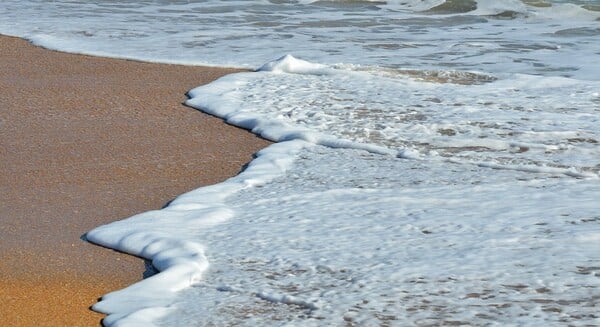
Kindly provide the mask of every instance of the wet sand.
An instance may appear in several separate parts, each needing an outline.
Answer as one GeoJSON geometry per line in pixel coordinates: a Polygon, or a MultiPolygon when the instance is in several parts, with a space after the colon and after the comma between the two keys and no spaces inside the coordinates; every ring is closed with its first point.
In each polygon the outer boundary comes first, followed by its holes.
{"type": "Polygon", "coordinates": [[[175,196],[203,185],[214,184],[236,174],[255,152],[269,144],[246,131],[227,125],[220,120],[182,105],[186,91],[233,71],[229,69],[154,64],[60,53],[33,46],[22,39],[0,36],[0,277],[0,326],[98,326],[103,316],[88,309],[104,294],[122,288],[142,278],[146,270],[144,260],[93,245],[83,240],[83,235],[94,227],[148,210],[160,208],[175,196]]]}

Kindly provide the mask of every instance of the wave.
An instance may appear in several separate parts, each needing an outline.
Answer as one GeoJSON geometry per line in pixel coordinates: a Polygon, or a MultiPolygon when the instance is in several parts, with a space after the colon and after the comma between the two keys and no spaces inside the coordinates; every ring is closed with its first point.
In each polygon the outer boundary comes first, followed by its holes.
{"type": "Polygon", "coordinates": [[[399,69],[345,65],[329,66],[309,62],[288,55],[263,65],[256,73],[244,73],[225,77],[211,84],[190,91],[188,105],[221,117],[231,124],[248,129],[261,136],[276,142],[298,139],[335,148],[353,148],[405,158],[458,161],[471,164],[490,163],[513,170],[518,166],[527,171],[561,171],[573,177],[572,166],[584,176],[596,176],[600,171],[594,158],[600,154],[597,144],[600,138],[597,131],[594,104],[598,100],[597,83],[557,77],[539,77],[528,75],[507,75],[495,76],[483,73],[463,71],[399,69]],[[570,99],[573,109],[564,108],[561,101],[565,93],[579,95],[570,99]],[[562,122],[560,127],[553,125],[557,120],[562,122]]]}
{"type": "Polygon", "coordinates": [[[526,17],[530,14],[551,14],[555,16],[570,16],[575,15],[583,17],[588,16],[596,16],[600,9],[600,2],[596,1],[555,1],[533,0],[443,0],[441,1],[386,1],[385,4],[401,9],[409,9],[426,14],[444,15],[469,14],[488,16],[494,18],[507,18],[526,17]]]}
{"type": "Polygon", "coordinates": [[[440,14],[466,13],[477,9],[477,1],[471,0],[447,0],[441,4],[424,11],[425,13],[440,14]]]}

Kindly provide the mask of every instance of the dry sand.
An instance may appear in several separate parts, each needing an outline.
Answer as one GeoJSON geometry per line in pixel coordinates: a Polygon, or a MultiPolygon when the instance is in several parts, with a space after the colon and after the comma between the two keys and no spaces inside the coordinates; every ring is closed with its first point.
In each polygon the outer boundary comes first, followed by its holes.
{"type": "Polygon", "coordinates": [[[160,208],[177,195],[203,185],[216,183],[236,174],[258,149],[269,144],[245,131],[224,124],[221,120],[182,105],[186,91],[233,71],[224,69],[153,64],[68,54],[43,49],[16,38],[0,36],[0,326],[98,326],[102,316],[88,309],[99,297],[143,278],[145,264],[143,260],[90,244],[81,239],[83,234],[97,226],[148,210],[160,208]]]}

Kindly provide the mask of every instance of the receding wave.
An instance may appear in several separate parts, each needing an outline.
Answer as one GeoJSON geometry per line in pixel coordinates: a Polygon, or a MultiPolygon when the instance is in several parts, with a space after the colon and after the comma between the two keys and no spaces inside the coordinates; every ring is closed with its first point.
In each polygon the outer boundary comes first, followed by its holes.
{"type": "Polygon", "coordinates": [[[596,28],[588,28],[584,27],[582,28],[572,28],[560,30],[555,32],[554,35],[558,36],[567,37],[591,36],[595,36],[600,35],[600,27],[596,28]]]}
{"type": "Polygon", "coordinates": [[[359,68],[354,70],[373,72],[383,74],[389,77],[407,77],[418,81],[425,82],[443,84],[474,85],[479,85],[492,82],[498,79],[494,76],[478,72],[443,70],[428,70],[406,69],[380,68],[359,68]]]}
{"type": "MultiPolygon", "coordinates": [[[[505,1],[498,1],[491,5],[487,1],[465,0],[447,0],[440,3],[432,3],[430,7],[420,10],[423,14],[446,15],[472,13],[495,19],[509,19],[524,18],[529,16],[528,12],[534,12],[557,8],[566,4],[576,6],[582,11],[600,12],[600,5],[596,4],[587,4],[578,2],[554,3],[550,1],[538,0],[523,0],[519,1],[525,6],[520,6],[513,2],[505,1]]],[[[567,15],[571,10],[566,11],[567,15]]],[[[400,3],[405,5],[405,2],[400,3]]]]}
{"type": "Polygon", "coordinates": [[[552,4],[542,0],[522,0],[522,2],[528,5],[536,7],[543,8],[551,7],[552,5],[552,4]]]}
{"type": "Polygon", "coordinates": [[[478,85],[495,81],[497,78],[493,76],[485,74],[472,72],[460,71],[429,70],[400,70],[401,73],[418,80],[436,83],[448,83],[464,85],[478,85]]]}
{"type": "Polygon", "coordinates": [[[600,12],[600,5],[585,5],[581,7],[583,8],[590,11],[595,11],[600,12]]]}
{"type": "Polygon", "coordinates": [[[446,0],[444,3],[431,8],[425,11],[425,13],[438,14],[449,14],[464,13],[472,11],[477,9],[477,2],[472,0],[446,0]]]}
{"type": "Polygon", "coordinates": [[[319,0],[311,3],[312,4],[336,5],[345,6],[363,6],[368,5],[366,6],[379,5],[384,5],[388,3],[385,1],[379,1],[375,0],[371,1],[367,0],[319,0]]]}
{"type": "Polygon", "coordinates": [[[523,18],[527,17],[527,15],[523,13],[516,11],[510,10],[506,10],[492,15],[487,15],[486,17],[494,19],[510,19],[523,18]]]}

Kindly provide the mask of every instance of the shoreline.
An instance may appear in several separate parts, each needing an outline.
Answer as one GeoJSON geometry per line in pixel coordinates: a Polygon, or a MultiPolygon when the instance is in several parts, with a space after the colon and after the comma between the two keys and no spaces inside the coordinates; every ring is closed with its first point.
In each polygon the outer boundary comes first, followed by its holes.
{"type": "Polygon", "coordinates": [[[0,35],[0,88],[4,91],[0,101],[0,166],[2,170],[0,197],[0,252],[2,256],[0,294],[2,301],[0,325],[72,326],[99,325],[102,315],[88,309],[104,294],[122,288],[142,279],[146,269],[142,259],[100,247],[84,241],[84,234],[95,227],[153,209],[159,209],[176,196],[196,188],[217,183],[237,174],[255,152],[271,143],[244,130],[228,125],[220,119],[182,105],[188,90],[240,69],[159,64],[65,53],[35,46],[23,39],[0,35]]]}

